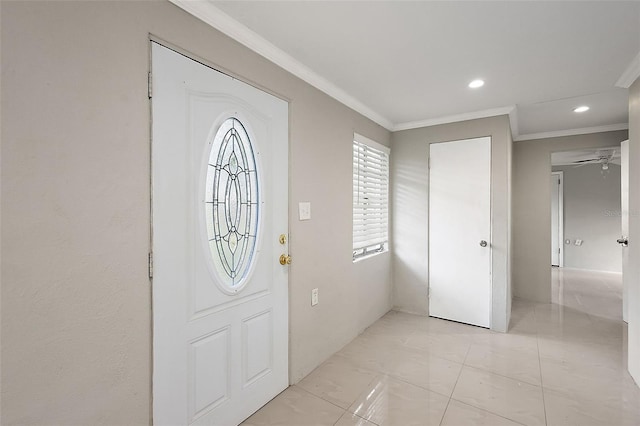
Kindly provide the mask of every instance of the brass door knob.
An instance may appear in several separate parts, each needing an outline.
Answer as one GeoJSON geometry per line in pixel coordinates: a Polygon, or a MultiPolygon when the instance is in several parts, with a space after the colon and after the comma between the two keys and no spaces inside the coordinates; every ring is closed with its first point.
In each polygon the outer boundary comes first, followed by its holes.
{"type": "Polygon", "coordinates": [[[282,265],[287,265],[291,264],[292,260],[291,256],[283,254],[282,254],[279,259],[279,263],[282,265]]]}

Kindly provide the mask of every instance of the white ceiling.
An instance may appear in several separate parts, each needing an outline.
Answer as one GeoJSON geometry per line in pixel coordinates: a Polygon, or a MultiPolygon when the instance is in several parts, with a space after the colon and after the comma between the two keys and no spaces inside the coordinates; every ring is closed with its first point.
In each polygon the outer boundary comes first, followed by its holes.
{"type": "Polygon", "coordinates": [[[628,121],[627,90],[614,86],[640,52],[640,2],[601,1],[597,2],[536,2],[514,1],[507,2],[359,1],[173,1],[194,14],[194,3],[206,3],[210,23],[386,127],[393,130],[508,112],[517,107],[511,116],[515,134],[524,135],[589,128],[623,128],[628,121]],[[482,78],[487,82],[482,89],[472,90],[466,86],[474,78],[482,78]],[[578,116],[572,109],[581,104],[589,105],[591,110],[578,116]]]}

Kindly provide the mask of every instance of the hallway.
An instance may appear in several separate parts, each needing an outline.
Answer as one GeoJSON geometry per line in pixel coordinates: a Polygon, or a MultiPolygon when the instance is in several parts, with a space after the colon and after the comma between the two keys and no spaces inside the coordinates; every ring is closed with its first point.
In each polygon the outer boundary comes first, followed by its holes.
{"type": "Polygon", "coordinates": [[[452,322],[391,311],[296,385],[290,387],[247,420],[244,425],[457,425],[640,425],[640,391],[626,370],[626,326],[621,319],[621,277],[616,274],[597,273],[553,268],[553,304],[543,304],[514,300],[510,331],[507,335],[452,322]]]}

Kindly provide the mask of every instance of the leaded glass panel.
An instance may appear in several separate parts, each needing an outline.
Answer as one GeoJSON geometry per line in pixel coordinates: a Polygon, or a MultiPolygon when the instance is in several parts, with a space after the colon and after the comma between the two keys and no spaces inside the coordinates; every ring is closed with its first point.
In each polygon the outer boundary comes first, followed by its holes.
{"type": "Polygon", "coordinates": [[[205,196],[205,216],[210,252],[214,267],[225,286],[235,288],[239,286],[249,271],[256,247],[259,213],[259,197],[256,164],[252,143],[243,124],[237,118],[228,118],[221,125],[214,137],[208,161],[205,196]]]}

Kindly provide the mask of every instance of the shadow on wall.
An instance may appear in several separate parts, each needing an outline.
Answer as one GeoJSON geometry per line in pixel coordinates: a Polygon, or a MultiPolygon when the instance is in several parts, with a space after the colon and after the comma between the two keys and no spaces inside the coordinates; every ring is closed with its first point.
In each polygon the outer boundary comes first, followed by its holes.
{"type": "Polygon", "coordinates": [[[394,306],[404,311],[428,315],[428,172],[427,154],[422,158],[418,158],[414,161],[404,162],[393,171],[393,213],[394,217],[393,226],[393,255],[395,259],[394,282],[412,283],[410,285],[394,286],[394,306]]]}

